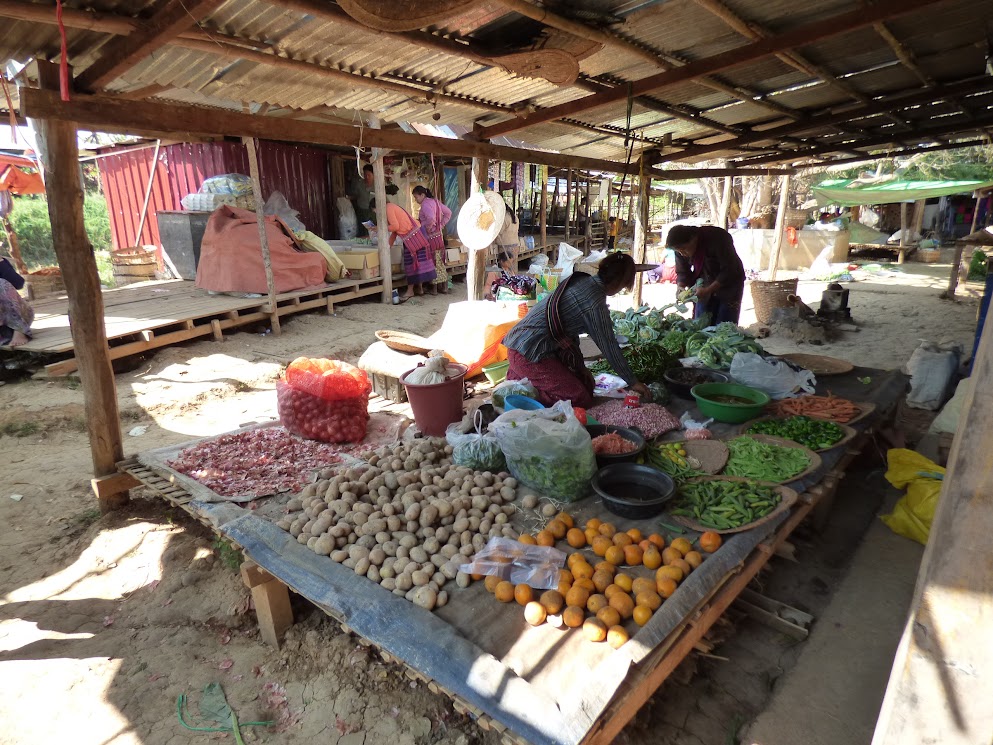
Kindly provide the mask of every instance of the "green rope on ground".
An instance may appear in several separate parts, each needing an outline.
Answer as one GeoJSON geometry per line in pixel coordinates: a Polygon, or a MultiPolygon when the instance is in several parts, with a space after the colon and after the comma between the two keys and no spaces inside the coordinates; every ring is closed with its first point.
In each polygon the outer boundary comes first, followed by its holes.
{"type": "Polygon", "coordinates": [[[251,722],[239,723],[232,709],[232,727],[198,727],[188,724],[185,720],[183,714],[184,709],[187,703],[187,697],[185,693],[181,693],[177,699],[177,717],[181,725],[188,730],[196,732],[235,732],[236,741],[241,745],[244,745],[240,735],[240,728],[254,726],[270,726],[276,723],[273,721],[251,722]]]}

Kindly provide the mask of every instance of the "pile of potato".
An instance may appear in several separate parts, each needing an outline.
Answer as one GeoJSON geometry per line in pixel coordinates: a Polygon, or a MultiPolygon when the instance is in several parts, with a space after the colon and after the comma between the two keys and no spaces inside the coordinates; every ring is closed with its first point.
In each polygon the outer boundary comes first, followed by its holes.
{"type": "Polygon", "coordinates": [[[288,504],[289,514],[276,524],[316,553],[326,556],[428,610],[447,604],[446,582],[454,580],[460,588],[468,586],[472,579],[457,569],[494,537],[519,538],[510,523],[519,484],[506,473],[482,473],[452,464],[452,449],[443,438],[428,438],[378,449],[367,458],[368,467],[350,468],[309,486],[288,504]]]}

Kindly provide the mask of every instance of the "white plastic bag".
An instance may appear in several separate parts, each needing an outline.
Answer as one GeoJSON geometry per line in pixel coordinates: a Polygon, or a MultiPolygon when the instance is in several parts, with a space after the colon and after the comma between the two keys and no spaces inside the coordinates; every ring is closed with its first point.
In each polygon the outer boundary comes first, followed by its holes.
{"type": "Polygon", "coordinates": [[[265,202],[264,209],[264,215],[273,215],[280,219],[295,234],[304,232],[306,228],[305,224],[299,219],[299,212],[291,208],[283,194],[278,191],[273,191],[265,202]]]}
{"type": "Polygon", "coordinates": [[[543,495],[569,502],[577,501],[585,497],[597,467],[590,434],[575,416],[572,405],[566,401],[560,401],[550,408],[535,411],[527,410],[512,410],[501,415],[489,426],[489,432],[497,438],[504,453],[511,474],[525,485],[534,489],[543,495]]]}
{"type": "Polygon", "coordinates": [[[548,256],[545,254],[539,254],[531,259],[531,263],[528,272],[537,275],[544,273],[548,266],[549,262],[548,256]]]}
{"type": "Polygon", "coordinates": [[[503,410],[505,406],[505,398],[510,395],[522,395],[536,400],[538,394],[537,389],[533,386],[527,378],[513,380],[504,380],[493,388],[491,395],[493,405],[498,409],[503,410]]]}
{"type": "Polygon", "coordinates": [[[879,225],[881,219],[879,213],[868,207],[864,207],[860,210],[859,217],[859,221],[861,224],[874,229],[879,225]]]}
{"type": "Polygon", "coordinates": [[[970,380],[969,378],[965,378],[958,382],[954,395],[943,407],[930,426],[928,432],[932,434],[949,433],[954,434],[957,430],[962,410],[964,406],[970,380]]]}
{"type": "Polygon", "coordinates": [[[336,200],[337,204],[339,233],[342,240],[350,240],[356,237],[357,233],[357,217],[352,204],[350,200],[344,197],[340,197],[336,200]]]}
{"type": "Polygon", "coordinates": [[[594,377],[594,395],[598,397],[613,398],[623,398],[627,394],[622,392],[628,385],[624,379],[618,376],[607,373],[602,373],[594,377]]]}
{"type": "Polygon", "coordinates": [[[478,426],[469,432],[463,432],[461,422],[450,424],[446,431],[446,441],[453,449],[452,458],[454,463],[459,466],[470,468],[476,471],[497,473],[506,470],[506,461],[499,443],[493,435],[480,433],[478,426]]]}
{"type": "Polygon", "coordinates": [[[957,345],[938,345],[924,340],[913,353],[907,365],[907,371],[911,378],[911,389],[906,399],[908,407],[929,410],[938,410],[947,399],[956,372],[960,364],[961,348],[957,345]]]}
{"type": "Polygon", "coordinates": [[[561,279],[564,279],[572,274],[576,265],[583,257],[583,252],[568,244],[563,242],[559,244],[558,251],[558,259],[555,268],[561,270],[561,279]]]}
{"type": "Polygon", "coordinates": [[[740,384],[761,390],[774,399],[782,399],[815,392],[816,376],[809,370],[796,370],[783,360],[772,358],[764,358],[758,354],[747,352],[738,352],[733,359],[730,368],[730,376],[740,384]]]}

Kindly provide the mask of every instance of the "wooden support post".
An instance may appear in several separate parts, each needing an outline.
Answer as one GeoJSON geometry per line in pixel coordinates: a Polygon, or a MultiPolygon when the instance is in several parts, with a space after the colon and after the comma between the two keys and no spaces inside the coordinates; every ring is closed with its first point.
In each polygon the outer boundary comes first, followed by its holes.
{"type": "Polygon", "coordinates": [[[731,176],[724,176],[722,199],[720,204],[721,214],[721,223],[719,227],[727,229],[728,225],[731,205],[731,195],[733,180],[731,176]]]}
{"type": "Polygon", "coordinates": [[[0,216],[0,223],[6,235],[8,246],[10,250],[11,257],[19,274],[26,275],[30,272],[24,261],[21,253],[17,236],[12,224],[9,219],[9,215],[0,216]]]}
{"type": "Polygon", "coordinates": [[[964,244],[960,241],[956,241],[954,258],[950,274],[948,287],[943,297],[951,300],[955,299],[963,255],[964,249],[964,244]]]}
{"type": "MultiPolygon", "coordinates": [[[[117,474],[116,463],[124,458],[115,382],[106,335],[103,298],[94,253],[86,232],[83,217],[83,191],[79,175],[77,129],[75,123],[46,119],[34,121],[41,162],[46,172],[47,198],[54,246],[68,297],[71,331],[84,394],[85,416],[90,444],[94,476],[98,478],[117,474]]],[[[38,60],[39,84],[48,90],[59,91],[59,65],[38,60]]],[[[97,492],[100,510],[107,511],[121,507],[130,499],[125,487],[115,491],[97,492]]]]}
{"type": "Polygon", "coordinates": [[[775,281],[785,235],[786,212],[789,203],[788,198],[791,177],[786,175],[781,177],[780,184],[781,191],[775,224],[775,232],[774,243],[770,257],[769,270],[769,281],[775,281]]]}
{"type": "MultiPolygon", "coordinates": [[[[636,264],[645,263],[647,236],[648,232],[649,206],[651,183],[650,168],[646,157],[643,153],[639,160],[639,176],[638,207],[635,220],[634,241],[632,252],[633,258],[636,264]]],[[[635,308],[640,307],[642,303],[643,272],[636,272],[632,303],[635,308]]]]}
{"type": "Polygon", "coordinates": [[[584,211],[585,224],[584,233],[584,253],[589,254],[592,240],[592,222],[591,217],[592,213],[590,200],[591,196],[591,178],[588,174],[587,179],[585,195],[586,199],[586,205],[584,211]]]}
{"type": "MultiPolygon", "coordinates": [[[[385,150],[378,148],[372,148],[372,160],[374,180],[374,190],[376,205],[377,245],[379,253],[380,275],[383,281],[381,299],[383,303],[392,304],[392,269],[391,246],[389,241],[390,235],[388,228],[386,183],[383,159],[386,154],[385,150]]],[[[381,125],[378,118],[372,117],[369,121],[370,129],[380,129],[381,125]]]]}
{"type": "Polygon", "coordinates": [[[540,201],[540,217],[539,228],[540,246],[544,247],[547,242],[547,224],[548,202],[548,180],[546,176],[542,181],[540,186],[541,190],[540,201]]]}
{"type": "Polygon", "coordinates": [[[244,137],[243,140],[247,153],[255,203],[255,208],[260,240],[261,250],[267,285],[267,292],[269,304],[268,312],[273,335],[278,336],[281,332],[280,322],[278,312],[275,286],[266,228],[265,218],[263,210],[264,202],[261,188],[255,138],[244,137]]]}
{"type": "Polygon", "coordinates": [[[908,227],[908,207],[907,202],[903,201],[900,206],[901,226],[899,246],[898,264],[904,264],[906,256],[906,242],[908,227]]]}
{"type": "MultiPolygon", "coordinates": [[[[482,300],[484,295],[485,266],[488,249],[484,248],[479,250],[470,250],[469,254],[466,279],[468,300],[482,300]]],[[[484,158],[474,158],[472,162],[472,172],[471,193],[475,194],[485,189],[488,181],[488,160],[484,158]]]]}
{"type": "Polygon", "coordinates": [[[212,319],[210,322],[212,333],[213,339],[216,341],[223,341],[223,333],[221,325],[220,320],[216,319],[212,319]]]}
{"type": "Polygon", "coordinates": [[[981,203],[982,197],[980,194],[976,199],[976,203],[974,209],[974,214],[970,230],[970,234],[976,231],[980,205],[981,203]]]}
{"type": "Polygon", "coordinates": [[[158,158],[161,145],[161,139],[157,139],[154,150],[153,157],[150,163],[148,181],[146,189],[138,227],[136,232],[134,246],[142,246],[141,237],[147,217],[148,206],[156,172],[158,158]]]}
{"type": "Polygon", "coordinates": [[[988,644],[989,623],[993,615],[993,563],[988,560],[990,534],[993,530],[993,497],[989,488],[993,462],[993,358],[993,324],[987,322],[982,333],[967,392],[920,569],[909,616],[900,642],[872,741],[873,745],[900,745],[931,742],[946,745],[968,745],[988,741],[993,727],[993,711],[988,704],[993,693],[993,645],[988,644]]]}
{"type": "Polygon", "coordinates": [[[573,171],[569,167],[567,174],[564,230],[564,240],[568,243],[570,239],[571,229],[572,186],[573,176],[573,171]]]}
{"type": "Polygon", "coordinates": [[[276,649],[280,648],[284,634],[293,623],[293,618],[287,586],[253,562],[247,561],[241,565],[241,574],[244,584],[250,589],[255,607],[260,631],[263,641],[276,649]]]}

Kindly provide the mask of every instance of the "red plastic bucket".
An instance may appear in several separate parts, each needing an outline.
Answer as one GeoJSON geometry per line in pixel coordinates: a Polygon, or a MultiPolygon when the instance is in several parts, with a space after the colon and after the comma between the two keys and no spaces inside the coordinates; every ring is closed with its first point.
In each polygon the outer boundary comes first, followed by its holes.
{"type": "Polygon", "coordinates": [[[450,363],[447,367],[448,380],[441,383],[425,385],[407,383],[405,379],[413,370],[405,372],[400,379],[404,386],[413,412],[415,423],[422,433],[429,436],[444,437],[448,425],[461,420],[463,416],[463,401],[464,377],[468,369],[465,365],[450,363]]]}

